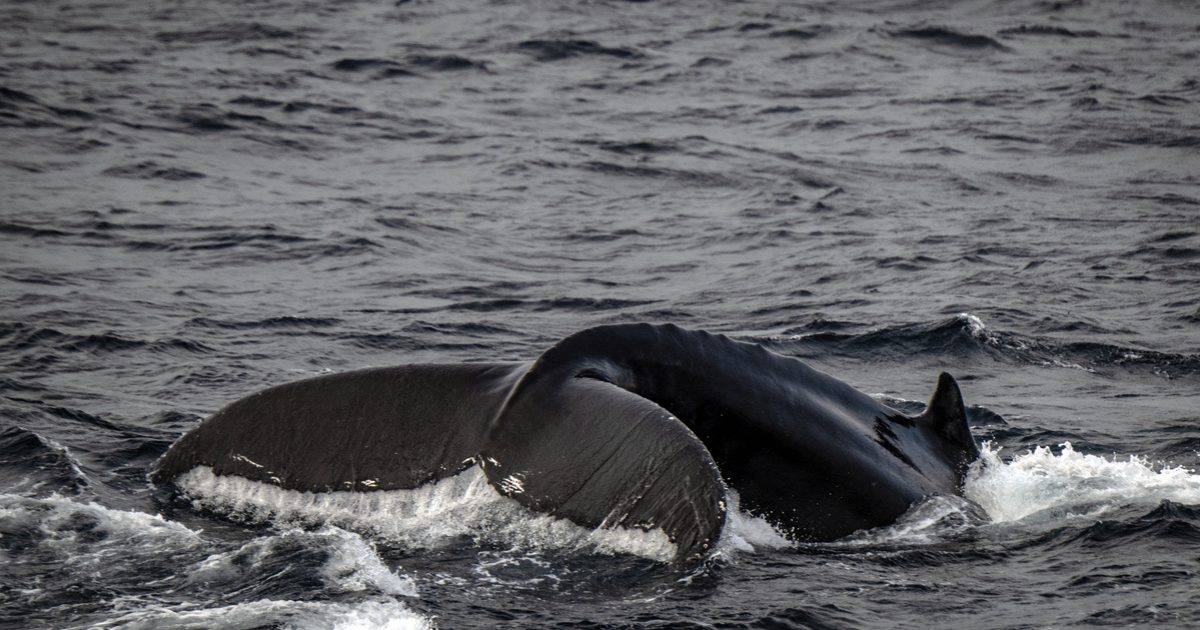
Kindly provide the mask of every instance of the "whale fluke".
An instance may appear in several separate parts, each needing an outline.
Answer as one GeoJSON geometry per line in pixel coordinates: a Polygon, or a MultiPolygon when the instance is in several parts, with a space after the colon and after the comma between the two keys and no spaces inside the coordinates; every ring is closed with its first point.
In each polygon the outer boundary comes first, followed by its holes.
{"type": "Polygon", "coordinates": [[[714,546],[725,520],[725,483],[705,444],[681,421],[659,405],[606,379],[585,360],[547,368],[544,363],[534,367],[518,386],[484,446],[481,464],[494,487],[530,508],[564,518],[587,527],[621,527],[645,530],[662,529],[676,546],[679,561],[696,561],[714,546]]]}
{"type": "Polygon", "coordinates": [[[273,387],[231,403],[176,441],[155,467],[150,478],[157,482],[167,481],[200,465],[210,466],[216,475],[235,475],[289,489],[313,491],[411,489],[469,468],[482,448],[489,421],[528,364],[504,364],[415,365],[361,370],[312,378],[273,387]]]}

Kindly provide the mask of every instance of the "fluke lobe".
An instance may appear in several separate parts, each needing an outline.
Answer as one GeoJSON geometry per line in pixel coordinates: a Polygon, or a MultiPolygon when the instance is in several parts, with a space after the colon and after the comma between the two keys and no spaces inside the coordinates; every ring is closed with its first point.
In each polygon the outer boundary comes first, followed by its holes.
{"type": "Polygon", "coordinates": [[[952,376],[942,373],[925,413],[909,417],[801,361],[723,336],[666,325],[634,324],[595,327],[569,336],[530,363],[430,364],[359,370],[275,386],[232,403],[180,438],[156,464],[151,479],[164,483],[198,466],[289,489],[313,491],[410,489],[454,475],[477,463],[497,490],[534,510],[565,518],[585,527],[662,529],[676,546],[678,563],[695,562],[711,550],[725,523],[727,488],[738,491],[743,509],[763,517],[796,541],[831,541],[858,530],[891,524],[915,502],[930,495],[959,493],[967,469],[979,454],[968,427],[961,395],[952,376]]]}

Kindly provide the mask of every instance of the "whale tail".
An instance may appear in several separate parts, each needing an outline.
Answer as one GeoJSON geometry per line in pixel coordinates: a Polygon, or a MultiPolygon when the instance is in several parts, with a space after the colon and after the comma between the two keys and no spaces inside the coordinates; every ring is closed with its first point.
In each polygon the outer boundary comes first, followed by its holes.
{"type": "Polygon", "coordinates": [[[979,457],[979,452],[970,432],[962,395],[955,379],[948,373],[942,372],[925,411],[917,418],[918,422],[932,431],[939,439],[948,456],[955,462],[955,467],[960,486],[971,463],[979,457]]]}

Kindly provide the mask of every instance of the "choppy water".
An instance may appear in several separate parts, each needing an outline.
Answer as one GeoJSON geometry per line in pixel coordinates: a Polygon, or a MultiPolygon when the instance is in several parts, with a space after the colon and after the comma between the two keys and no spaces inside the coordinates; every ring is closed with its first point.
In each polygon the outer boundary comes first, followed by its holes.
{"type": "Polygon", "coordinates": [[[1200,13],[1193,2],[1041,1],[769,3],[627,2],[280,2],[3,2],[0,16],[0,626],[18,628],[618,627],[1014,628],[1124,625],[1192,627],[1200,616],[1200,130],[1200,13]],[[526,359],[589,324],[662,320],[731,334],[806,361],[908,410],[917,409],[943,368],[960,377],[986,463],[968,484],[967,501],[941,498],[917,507],[898,525],[827,545],[790,545],[750,516],[740,514],[715,561],[687,576],[654,562],[656,541],[606,537],[521,511],[467,476],[417,493],[329,501],[224,487],[221,501],[174,501],[147,484],[146,469],[176,437],[226,402],[265,386],[327,371],[409,362],[526,359]]]}

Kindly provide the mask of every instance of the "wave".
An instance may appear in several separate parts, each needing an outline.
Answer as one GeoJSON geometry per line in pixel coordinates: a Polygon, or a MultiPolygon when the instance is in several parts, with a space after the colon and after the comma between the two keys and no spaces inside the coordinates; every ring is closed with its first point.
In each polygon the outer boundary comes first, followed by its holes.
{"type": "Polygon", "coordinates": [[[16,109],[21,104],[34,104],[38,102],[34,96],[26,92],[2,86],[0,86],[0,109],[16,109]]]}
{"type": "MultiPolygon", "coordinates": [[[[383,244],[367,237],[338,232],[317,236],[285,231],[272,224],[246,225],[215,224],[211,225],[167,225],[155,223],[120,223],[97,218],[81,221],[65,222],[51,226],[0,220],[0,233],[72,245],[121,247],[134,252],[180,252],[201,255],[211,251],[232,250],[230,254],[215,254],[223,265],[235,259],[247,262],[261,262],[283,260],[315,260],[380,252],[383,244]]],[[[188,180],[197,178],[178,169],[145,162],[129,166],[116,166],[109,176],[140,179],[188,180]]],[[[22,280],[41,283],[77,283],[79,278],[112,281],[98,269],[94,278],[85,276],[86,270],[61,277],[31,270],[22,280]]]]}
{"type": "Polygon", "coordinates": [[[0,86],[0,121],[6,120],[15,122],[1,122],[0,127],[19,126],[28,128],[59,127],[78,125],[80,121],[93,121],[98,117],[93,113],[78,109],[50,104],[27,92],[6,87],[0,86]]]}
{"type": "Polygon", "coordinates": [[[75,495],[83,492],[89,487],[89,479],[67,448],[55,441],[19,426],[11,426],[0,429],[0,453],[4,454],[0,462],[0,486],[7,492],[36,496],[45,493],[65,493],[75,495]]]}
{"type": "Polygon", "coordinates": [[[373,78],[417,77],[418,74],[401,63],[390,59],[372,58],[345,58],[334,62],[331,66],[335,71],[355,73],[367,70],[373,71],[373,78]]]}
{"type": "Polygon", "coordinates": [[[446,308],[450,310],[457,310],[483,312],[508,311],[530,311],[534,312],[557,311],[574,311],[587,313],[627,309],[645,306],[656,303],[652,300],[630,300],[610,298],[559,297],[543,299],[519,299],[515,298],[483,300],[460,302],[446,308]]]}
{"type": "MultiPolygon", "coordinates": [[[[548,170],[578,170],[601,176],[627,178],[633,180],[660,181],[690,188],[749,188],[759,182],[751,178],[739,179],[730,175],[728,171],[703,170],[649,166],[642,164],[625,164],[603,160],[586,160],[578,162],[567,162],[542,159],[536,159],[526,162],[531,166],[548,170]]],[[[816,187],[827,187],[828,182],[822,181],[804,182],[816,187]]]]}
{"type": "Polygon", "coordinates": [[[891,32],[892,36],[916,40],[954,49],[972,51],[989,50],[1005,51],[1009,48],[989,36],[959,32],[951,28],[934,26],[925,26],[896,30],[891,32]]]}
{"type": "Polygon", "coordinates": [[[89,334],[64,332],[54,328],[37,326],[23,322],[0,322],[0,349],[16,352],[34,349],[44,350],[50,348],[66,352],[81,352],[97,354],[119,353],[137,350],[175,354],[182,353],[186,355],[205,354],[214,350],[199,341],[182,338],[163,338],[150,341],[130,338],[111,332],[89,334]]]}
{"type": "MultiPolygon", "coordinates": [[[[418,596],[413,580],[388,568],[371,544],[355,533],[328,527],[315,531],[283,530],[222,550],[222,543],[206,539],[199,530],[143,512],[118,510],[57,495],[40,499],[0,493],[0,548],[15,565],[36,567],[37,580],[5,594],[9,612],[21,615],[32,628],[44,614],[69,615],[73,621],[95,617],[78,628],[193,628],[232,624],[241,627],[334,628],[429,628],[431,620],[413,612],[398,598],[418,596]],[[305,602],[316,591],[324,592],[330,601],[305,602]],[[78,571],[87,571],[87,587],[78,582],[78,571]],[[197,602],[196,595],[211,591],[213,595],[197,602]],[[232,601],[241,603],[214,607],[212,603],[232,601]],[[111,600],[122,602],[114,610],[111,600]]],[[[53,627],[65,627],[58,615],[53,627]]]]}
{"type": "Polygon", "coordinates": [[[768,36],[772,38],[782,38],[800,40],[810,40],[832,32],[832,28],[825,25],[814,25],[801,28],[797,27],[779,29],[771,31],[768,36]]]}
{"type": "Polygon", "coordinates": [[[6,584],[6,612],[24,620],[29,627],[38,627],[37,618],[49,615],[57,621],[48,627],[61,627],[63,610],[84,611],[101,607],[113,596],[119,585],[144,584],[172,577],[202,545],[198,532],[160,517],[140,512],[115,510],[93,502],[84,502],[56,495],[40,499],[5,493],[0,495],[0,547],[5,556],[6,567],[32,578],[9,592],[6,584]]]}
{"type": "MultiPolygon", "coordinates": [[[[1092,372],[1114,371],[1141,371],[1169,378],[1200,375],[1200,354],[1174,353],[1134,348],[1098,341],[1066,341],[1048,337],[1027,335],[989,328],[979,317],[969,313],[962,313],[954,317],[930,323],[918,323],[886,327],[862,333],[839,332],[856,324],[851,322],[831,324],[820,318],[806,325],[785,330],[784,335],[766,340],[768,344],[779,345],[784,353],[811,354],[814,350],[833,355],[869,355],[873,358],[890,357],[906,360],[923,355],[954,356],[988,356],[998,361],[1044,367],[1066,368],[1092,372]]],[[[1100,334],[1108,332],[1085,322],[1050,322],[1041,324],[1042,328],[1052,328],[1062,331],[1090,330],[1100,334]]]]}
{"type": "Polygon", "coordinates": [[[217,42],[237,43],[279,39],[290,40],[299,38],[305,31],[289,29],[253,21],[245,22],[229,22],[203,29],[166,31],[155,34],[156,39],[167,44],[185,43],[190,44],[217,42]]]}
{"type": "Polygon", "coordinates": [[[69,236],[71,233],[53,228],[38,227],[5,221],[0,223],[0,233],[32,237],[36,238],[47,237],[60,237],[69,236]]]}
{"type": "Polygon", "coordinates": [[[529,54],[539,61],[548,62],[583,56],[592,56],[611,57],[630,60],[644,58],[643,54],[633,49],[621,47],[608,47],[591,40],[575,39],[532,39],[520,43],[515,46],[516,50],[529,54]]]}
{"type": "Polygon", "coordinates": [[[192,605],[182,605],[173,609],[158,605],[150,604],[139,610],[124,613],[110,619],[85,625],[77,628],[120,628],[124,630],[189,630],[214,627],[235,628],[280,628],[284,630],[430,630],[434,627],[433,620],[412,611],[404,603],[388,600],[373,600],[354,603],[264,599],[249,602],[208,608],[192,605]]]}
{"type": "Polygon", "coordinates": [[[456,55],[417,54],[405,57],[402,61],[388,58],[368,57],[343,58],[332,63],[330,67],[334,70],[343,73],[355,73],[370,72],[370,78],[379,79],[413,77],[423,77],[420,71],[443,72],[454,72],[471,71],[488,72],[487,63],[456,55]]]}
{"type": "Polygon", "coordinates": [[[1072,38],[1092,38],[1103,36],[1100,32],[1092,30],[1071,30],[1061,26],[1038,24],[1027,25],[1023,24],[1017,27],[1004,28],[997,31],[997,35],[1022,35],[1045,36],[1052,36],[1072,38]]]}
{"type": "MultiPolygon", "coordinates": [[[[1064,542],[1074,543],[1093,549],[1124,549],[1141,542],[1187,546],[1193,547],[1200,543],[1200,510],[1196,506],[1177,503],[1168,499],[1164,500],[1149,512],[1131,518],[1099,520],[1086,528],[1067,537],[1064,542]]],[[[1134,580],[1124,580],[1127,584],[1152,582],[1152,580],[1134,580]]],[[[1158,575],[1173,581],[1178,575],[1158,575]]]]}
{"type": "Polygon", "coordinates": [[[338,593],[366,592],[395,596],[416,597],[418,593],[414,581],[409,577],[399,575],[386,565],[372,544],[359,535],[339,528],[326,526],[315,531],[288,529],[252,539],[236,548],[210,555],[186,568],[186,580],[191,584],[220,583],[226,589],[243,597],[256,598],[273,594],[261,590],[261,585],[279,573],[291,570],[298,564],[313,570],[326,588],[338,593]]]}
{"type": "Polygon", "coordinates": [[[167,181],[184,181],[205,178],[205,174],[200,172],[181,168],[161,165],[153,161],[143,161],[133,164],[111,167],[102,171],[102,174],[114,177],[130,179],[159,179],[167,181]]]}
{"type": "Polygon", "coordinates": [[[412,55],[406,58],[408,63],[428,70],[439,71],[455,71],[472,70],[487,71],[487,65],[483,62],[473,60],[465,57],[454,55],[412,55]]]}
{"type": "Polygon", "coordinates": [[[225,330],[276,330],[322,328],[328,328],[342,324],[343,320],[336,318],[324,318],[282,315],[259,320],[238,320],[218,319],[207,317],[196,317],[187,321],[185,325],[203,328],[225,330]]]}
{"type": "MultiPolygon", "coordinates": [[[[478,356],[496,352],[488,340],[500,334],[512,334],[513,330],[485,323],[436,323],[420,320],[415,320],[394,332],[348,332],[337,334],[334,338],[360,348],[372,351],[396,351],[409,353],[413,352],[435,350],[476,350],[478,356]]],[[[417,313],[426,311],[422,309],[407,309],[402,312],[417,313]]]]}

